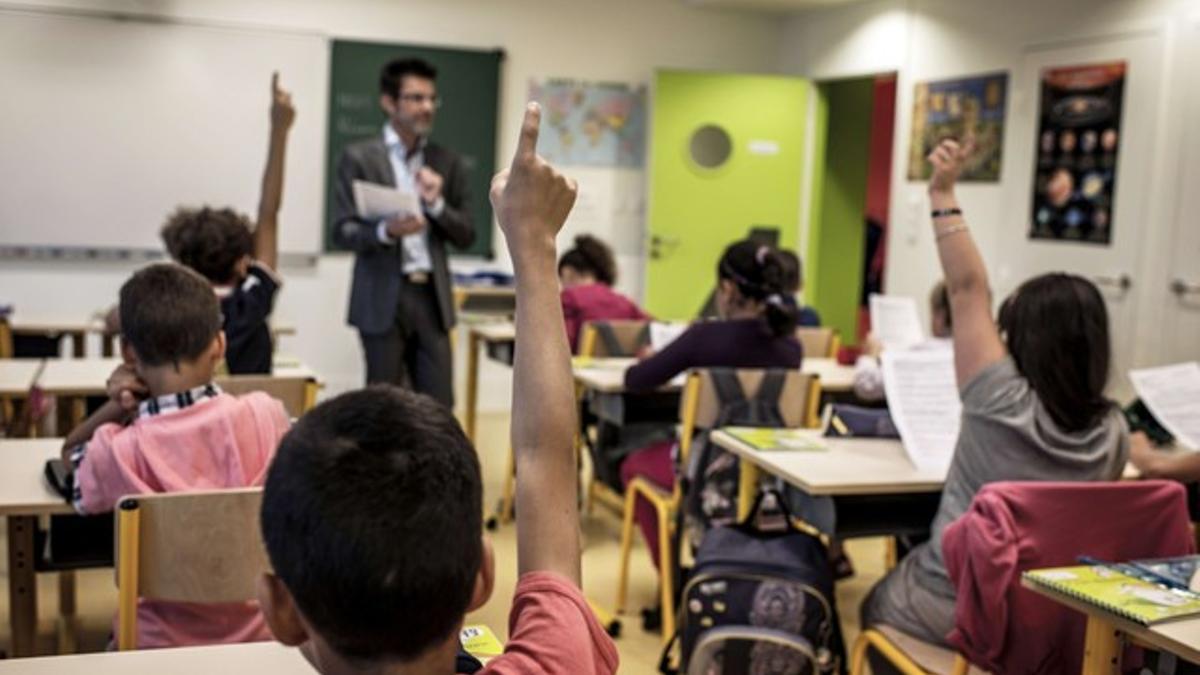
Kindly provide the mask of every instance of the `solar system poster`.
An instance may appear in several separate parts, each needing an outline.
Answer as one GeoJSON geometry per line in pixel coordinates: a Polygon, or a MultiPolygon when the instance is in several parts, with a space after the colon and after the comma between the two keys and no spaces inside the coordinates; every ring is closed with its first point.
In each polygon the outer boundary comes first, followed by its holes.
{"type": "Polygon", "coordinates": [[[1113,228],[1113,201],[1116,183],[1124,87],[1127,68],[1125,61],[1110,63],[1047,69],[1041,75],[1040,120],[1037,142],[1033,205],[1030,238],[1079,242],[1106,245],[1111,244],[1113,228]]]}

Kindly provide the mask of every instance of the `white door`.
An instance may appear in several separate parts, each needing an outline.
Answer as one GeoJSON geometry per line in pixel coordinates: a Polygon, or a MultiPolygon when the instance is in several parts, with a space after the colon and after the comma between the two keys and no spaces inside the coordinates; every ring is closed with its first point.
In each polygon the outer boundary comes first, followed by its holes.
{"type": "Polygon", "coordinates": [[[1124,399],[1129,394],[1126,372],[1133,362],[1139,263],[1149,207],[1149,177],[1154,158],[1154,133],[1162,87],[1163,47],[1158,31],[1126,36],[1073,42],[1066,46],[1029,48],[1024,52],[1019,69],[1014,74],[1013,108],[1006,133],[1009,139],[1006,171],[1011,177],[1006,194],[1010,210],[1004,217],[1005,226],[997,236],[998,262],[995,278],[997,302],[1030,277],[1050,271],[1064,271],[1088,277],[1099,286],[1108,303],[1113,351],[1110,395],[1124,399]],[[1112,218],[1112,239],[1109,245],[1029,239],[1042,71],[1051,68],[1107,63],[1124,60],[1126,70],[1112,218]]]}
{"type": "MultiPolygon", "coordinates": [[[[1169,273],[1158,279],[1166,305],[1162,323],[1162,363],[1200,360],[1200,130],[1194,123],[1200,116],[1200,87],[1188,86],[1179,140],[1182,157],[1175,192],[1178,196],[1175,208],[1169,212],[1174,222],[1174,231],[1171,239],[1169,273]]],[[[1200,68],[1200,18],[1191,22],[1184,32],[1184,58],[1176,72],[1195,74],[1200,68]]]]}

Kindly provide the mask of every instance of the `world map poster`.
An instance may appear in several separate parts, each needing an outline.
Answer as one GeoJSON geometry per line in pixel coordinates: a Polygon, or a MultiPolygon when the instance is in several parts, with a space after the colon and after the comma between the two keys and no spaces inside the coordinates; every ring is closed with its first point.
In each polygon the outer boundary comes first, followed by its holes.
{"type": "Polygon", "coordinates": [[[540,103],[543,109],[542,128],[538,143],[538,153],[552,163],[565,166],[584,166],[622,168],[641,168],[645,161],[647,91],[645,86],[620,83],[601,83],[564,79],[549,79],[530,82],[529,98],[540,103]]]}

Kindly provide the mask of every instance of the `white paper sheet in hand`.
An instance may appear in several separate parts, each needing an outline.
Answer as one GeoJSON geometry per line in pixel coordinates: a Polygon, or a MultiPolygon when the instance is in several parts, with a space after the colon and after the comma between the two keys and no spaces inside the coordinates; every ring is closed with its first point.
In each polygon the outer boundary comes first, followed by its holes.
{"type": "Polygon", "coordinates": [[[1200,364],[1193,362],[1130,371],[1129,375],[1136,392],[1157,420],[1183,445],[1195,450],[1200,450],[1200,364]]]}
{"type": "Polygon", "coordinates": [[[939,350],[910,351],[888,350],[882,354],[883,379],[890,412],[910,461],[919,469],[945,471],[951,462],[960,427],[961,407],[955,376],[953,350],[939,350]]]}
{"type": "Polygon", "coordinates": [[[869,297],[869,306],[872,335],[887,349],[904,349],[925,341],[925,334],[921,324],[916,300],[910,297],[873,294],[869,297]]]}
{"type": "Polygon", "coordinates": [[[419,208],[419,200],[415,193],[403,191],[392,187],[360,180],[354,180],[352,184],[353,193],[357,215],[362,218],[370,220],[379,220],[396,216],[416,213],[419,208]]]}
{"type": "Polygon", "coordinates": [[[676,323],[652,322],[650,325],[650,344],[652,349],[656,352],[660,351],[684,333],[691,325],[687,323],[676,323]]]}

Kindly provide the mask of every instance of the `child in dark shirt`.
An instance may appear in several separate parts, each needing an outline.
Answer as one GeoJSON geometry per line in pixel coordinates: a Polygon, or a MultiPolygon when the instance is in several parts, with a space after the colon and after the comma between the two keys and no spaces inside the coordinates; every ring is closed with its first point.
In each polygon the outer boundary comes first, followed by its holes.
{"type": "Polygon", "coordinates": [[[180,208],[170,217],[161,234],[169,254],[177,261],[195,270],[209,280],[219,298],[227,342],[226,363],[230,374],[270,374],[273,348],[268,322],[281,281],[275,273],[278,255],[277,234],[277,217],[281,202],[287,135],[295,116],[290,94],[279,87],[277,72],[272,78],[271,130],[267,163],[264,172],[257,224],[252,226],[249,219],[230,208],[180,208]]]}

